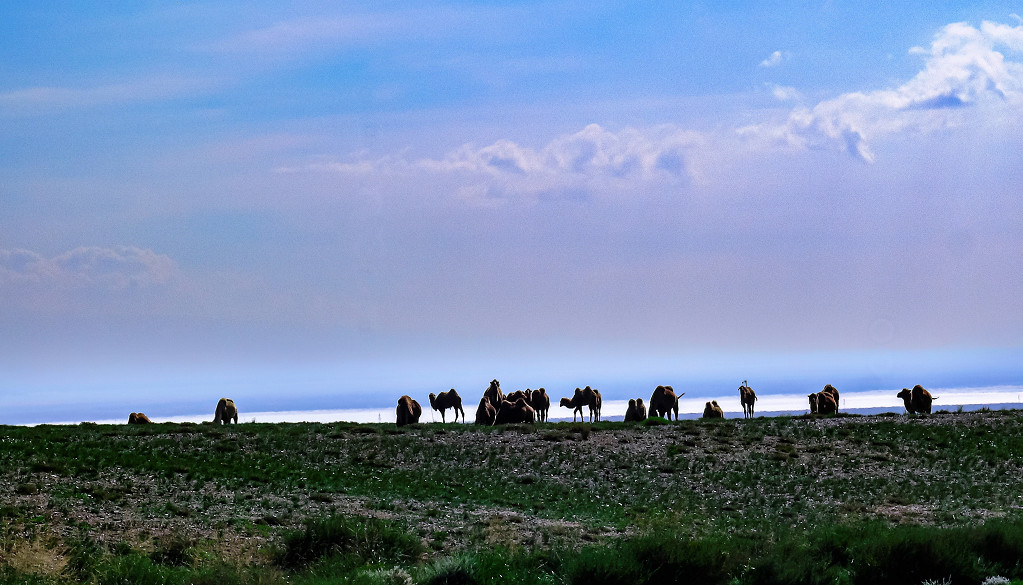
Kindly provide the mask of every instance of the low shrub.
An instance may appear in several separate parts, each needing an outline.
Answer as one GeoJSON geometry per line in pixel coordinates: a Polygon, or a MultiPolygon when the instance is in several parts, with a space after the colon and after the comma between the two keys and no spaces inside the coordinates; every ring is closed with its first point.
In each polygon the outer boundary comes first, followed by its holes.
{"type": "Polygon", "coordinates": [[[568,583],[584,585],[698,583],[710,585],[717,583],[729,583],[731,574],[738,565],[735,561],[745,557],[732,550],[735,543],[731,545],[711,539],[689,539],[679,534],[664,530],[657,530],[650,533],[622,541],[611,546],[585,549],[565,565],[565,576],[568,583]]]}
{"type": "Polygon", "coordinates": [[[364,563],[392,562],[412,564],[426,550],[419,539],[407,531],[382,520],[370,518],[333,516],[324,519],[308,521],[303,531],[290,532],[283,539],[283,545],[278,555],[278,561],[282,566],[293,568],[304,566],[326,557],[335,556],[350,557],[364,563]]]}

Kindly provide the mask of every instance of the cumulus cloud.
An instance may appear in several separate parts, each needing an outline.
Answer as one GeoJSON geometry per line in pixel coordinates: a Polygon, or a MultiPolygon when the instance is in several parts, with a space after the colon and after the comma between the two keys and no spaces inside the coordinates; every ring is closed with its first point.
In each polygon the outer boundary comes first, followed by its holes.
{"type": "Polygon", "coordinates": [[[696,134],[671,127],[662,127],[646,131],[627,129],[617,133],[609,131],[596,124],[592,124],[577,133],[557,137],[540,150],[532,149],[503,139],[480,149],[465,146],[449,154],[443,160],[423,160],[418,163],[421,167],[433,170],[468,170],[496,175],[567,177],[602,177],[649,176],[663,174],[679,177],[684,173],[684,154],[697,140],[696,134]]]}
{"type": "Polygon", "coordinates": [[[11,285],[21,284],[38,285],[53,289],[96,288],[107,290],[124,290],[166,284],[177,271],[176,263],[168,256],[157,254],[150,250],[122,246],[114,248],[81,247],[51,258],[26,250],[0,250],[0,283],[11,285]]]}
{"type": "Polygon", "coordinates": [[[929,49],[913,48],[910,53],[926,56],[924,67],[914,78],[894,89],[849,93],[819,103],[812,108],[795,109],[783,125],[761,125],[741,129],[742,135],[774,138],[794,146],[815,148],[835,145],[867,163],[875,157],[868,143],[872,138],[903,131],[925,131],[959,123],[958,111],[989,104],[1004,108],[1014,117],[1018,117],[1018,106],[1023,95],[1023,64],[1007,58],[1003,50],[1015,53],[1023,52],[1023,25],[1012,26],[985,21],[978,29],[963,22],[946,25],[938,32],[929,49]]]}

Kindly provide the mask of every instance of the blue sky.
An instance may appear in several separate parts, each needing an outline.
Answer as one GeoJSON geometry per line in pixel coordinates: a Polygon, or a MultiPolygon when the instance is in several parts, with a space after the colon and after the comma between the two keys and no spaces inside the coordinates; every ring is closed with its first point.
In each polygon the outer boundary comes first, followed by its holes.
{"type": "Polygon", "coordinates": [[[454,387],[474,399],[495,376],[508,388],[545,386],[556,394],[590,383],[619,398],[648,395],[653,383],[716,393],[748,378],[764,391],[799,391],[837,382],[860,389],[949,384],[1017,384],[1023,382],[1023,158],[1023,23],[1011,2],[904,3],[865,10],[859,2],[643,3],[592,2],[384,3],[110,3],[93,6],[5,6],[0,16],[0,422],[35,422],[66,413],[103,419],[121,411],[200,412],[225,393],[250,409],[365,406],[454,387]]]}

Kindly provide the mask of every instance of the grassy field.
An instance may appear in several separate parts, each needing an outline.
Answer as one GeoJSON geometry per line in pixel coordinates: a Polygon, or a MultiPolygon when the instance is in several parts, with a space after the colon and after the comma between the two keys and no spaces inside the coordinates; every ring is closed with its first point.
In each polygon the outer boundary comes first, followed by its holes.
{"type": "Polygon", "coordinates": [[[915,417],[894,415],[671,422],[521,425],[493,428],[458,425],[261,424],[221,426],[185,424],[0,427],[0,583],[21,583],[607,583],[1021,583],[1023,569],[1023,412],[982,411],[915,417]]]}

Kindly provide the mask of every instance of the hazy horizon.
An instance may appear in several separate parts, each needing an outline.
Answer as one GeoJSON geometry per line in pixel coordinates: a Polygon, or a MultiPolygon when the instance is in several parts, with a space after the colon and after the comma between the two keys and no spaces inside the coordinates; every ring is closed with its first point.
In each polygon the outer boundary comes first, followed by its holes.
{"type": "Polygon", "coordinates": [[[397,396],[455,389],[476,398],[494,377],[507,389],[597,387],[616,400],[663,383],[694,392],[730,392],[745,378],[764,394],[818,389],[829,382],[848,390],[1023,384],[1023,21],[1010,1],[961,6],[911,1],[869,10],[831,1],[799,5],[569,2],[259,3],[8,6],[0,8],[0,415],[0,424],[48,418],[59,413],[166,410],[203,412],[222,395],[260,411],[390,403],[397,396]]]}

